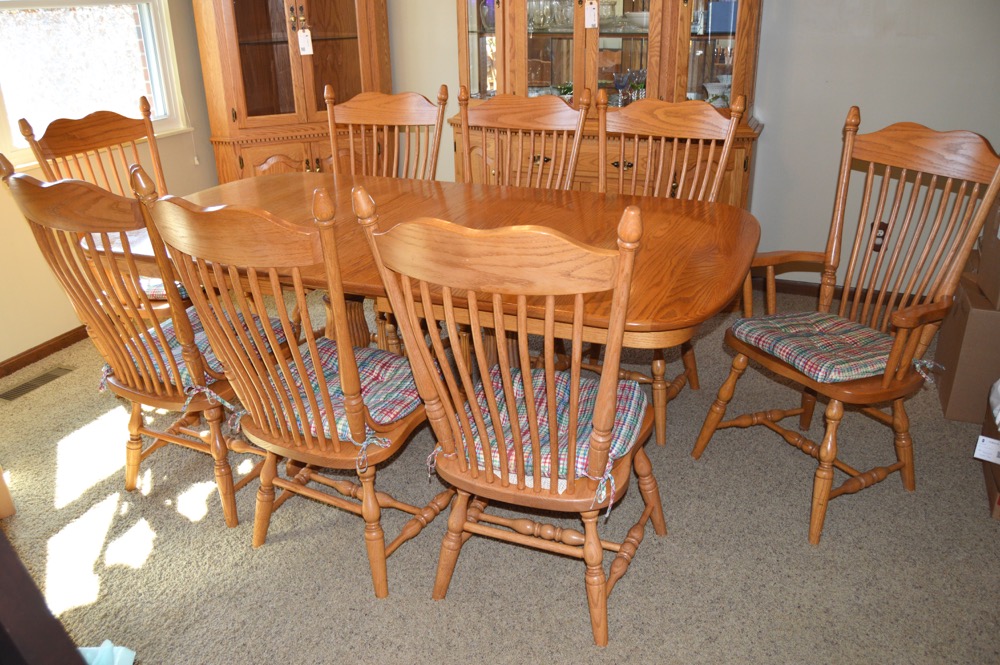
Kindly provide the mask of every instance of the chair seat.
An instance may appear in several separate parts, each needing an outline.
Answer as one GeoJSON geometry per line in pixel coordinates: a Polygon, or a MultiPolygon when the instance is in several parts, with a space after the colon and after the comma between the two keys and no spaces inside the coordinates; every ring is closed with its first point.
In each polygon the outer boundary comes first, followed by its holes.
{"type": "MultiPolygon", "coordinates": [[[[207,375],[200,381],[195,381],[191,375],[183,356],[183,350],[177,338],[173,320],[169,319],[161,324],[166,346],[177,365],[182,386],[186,387],[194,385],[210,385],[216,381],[211,375],[207,375]]],[[[202,355],[209,369],[216,373],[223,373],[223,366],[212,350],[202,323],[193,306],[186,309],[185,313],[190,321],[192,329],[194,343],[202,355]]],[[[153,338],[152,349],[147,337],[143,338],[142,343],[151,354],[156,365],[156,358],[162,357],[164,347],[153,326],[147,333],[153,338]]],[[[279,346],[286,341],[280,321],[272,317],[269,321],[279,346]]],[[[260,320],[256,320],[257,330],[263,335],[263,326],[260,320]]],[[[155,368],[158,373],[159,369],[157,364],[155,368]]],[[[248,329],[244,324],[244,330],[248,329]]]]}
{"type": "MultiPolygon", "coordinates": [[[[361,394],[372,420],[379,425],[391,424],[415,411],[421,402],[407,358],[380,349],[356,347],[354,351],[361,384],[361,394]]],[[[336,341],[322,336],[316,342],[323,376],[329,390],[338,437],[342,440],[351,441],[350,429],[344,409],[344,397],[339,378],[339,361],[336,341]]],[[[301,399],[307,420],[313,421],[313,408],[307,396],[319,394],[319,381],[315,365],[306,347],[300,347],[308,383],[302,381],[294,366],[289,367],[295,392],[282,380],[284,390],[294,401],[294,392],[301,399]]],[[[322,413],[323,434],[328,438],[333,438],[327,413],[322,413]]],[[[368,428],[369,438],[375,434],[368,428]]]]}
{"type": "MultiPolygon", "coordinates": [[[[161,301],[167,300],[166,290],[162,279],[150,277],[140,276],[139,281],[140,287],[146,294],[150,300],[161,301]]],[[[175,283],[181,298],[186,300],[189,296],[185,288],[179,281],[175,283]]]]}
{"type": "Polygon", "coordinates": [[[735,337],[791,365],[810,378],[820,383],[838,383],[875,376],[884,372],[894,339],[890,335],[833,314],[816,312],[803,312],[738,319],[731,329],[735,337]]]}
{"type": "MultiPolygon", "coordinates": [[[[615,461],[627,455],[637,441],[647,407],[647,398],[640,385],[634,381],[618,381],[616,411],[606,473],[615,461]]],[[[577,430],[577,445],[574,467],[577,478],[584,477],[588,470],[588,459],[594,407],[597,399],[599,379],[581,376],[577,430]]],[[[548,410],[544,370],[534,368],[531,372],[535,406],[540,437],[541,478],[543,487],[548,488],[551,475],[552,454],[548,423],[548,410]]],[[[570,373],[556,372],[556,406],[558,425],[558,476],[566,477],[569,453],[569,421],[570,373]]],[[[499,367],[495,365],[490,371],[491,389],[496,396],[502,429],[508,455],[508,472],[516,483],[516,453],[499,367]]],[[[528,417],[521,374],[518,369],[512,369],[512,383],[518,406],[519,431],[523,441],[530,441],[528,417]]],[[[495,429],[488,419],[486,425],[492,451],[493,469],[501,469],[495,429]]],[[[530,446],[524,445],[526,483],[531,486],[534,463],[530,446]]],[[[476,398],[486,418],[489,412],[482,382],[477,382],[475,389],[476,398]]],[[[481,442],[477,436],[475,446],[479,469],[486,469],[481,442]]],[[[471,409],[467,404],[465,409],[471,423],[471,409]]],[[[565,481],[560,481],[561,492],[565,481]]]]}

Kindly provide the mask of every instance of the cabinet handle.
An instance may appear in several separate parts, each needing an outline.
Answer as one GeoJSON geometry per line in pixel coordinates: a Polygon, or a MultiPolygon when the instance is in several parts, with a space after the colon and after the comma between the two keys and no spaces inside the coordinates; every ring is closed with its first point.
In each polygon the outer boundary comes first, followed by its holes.
{"type": "Polygon", "coordinates": [[[305,164],[305,168],[306,172],[312,172],[311,164],[308,158],[304,159],[305,164]]]}
{"type": "MultiPolygon", "coordinates": [[[[626,161],[622,170],[626,171],[632,169],[634,165],[632,162],[626,161]]],[[[615,161],[610,164],[615,168],[620,168],[620,161],[615,161]]]]}
{"type": "Polygon", "coordinates": [[[299,7],[299,14],[300,28],[308,30],[309,26],[304,9],[304,6],[300,4],[299,7]]]}
{"type": "Polygon", "coordinates": [[[237,122],[237,112],[235,108],[231,109],[232,118],[233,122],[237,122]]]}
{"type": "Polygon", "coordinates": [[[293,31],[297,31],[298,27],[297,24],[297,18],[294,5],[289,5],[289,22],[293,31]]]}
{"type": "Polygon", "coordinates": [[[320,172],[322,172],[321,163],[321,162],[320,158],[315,158],[315,171],[319,173],[320,172]]]}
{"type": "Polygon", "coordinates": [[[533,158],[533,164],[548,163],[551,161],[551,157],[544,157],[540,155],[534,155],[533,158]]]}

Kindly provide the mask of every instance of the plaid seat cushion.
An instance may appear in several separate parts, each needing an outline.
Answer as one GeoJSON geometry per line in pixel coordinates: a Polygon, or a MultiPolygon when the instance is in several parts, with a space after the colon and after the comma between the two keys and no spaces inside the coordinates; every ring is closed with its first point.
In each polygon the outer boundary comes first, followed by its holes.
{"type": "MultiPolygon", "coordinates": [[[[637,381],[618,381],[616,411],[606,473],[614,461],[626,455],[636,443],[647,406],[647,398],[637,381]]],[[[590,441],[599,382],[596,378],[582,377],[580,386],[576,457],[573,461],[576,477],[582,477],[587,473],[590,441]]],[[[530,372],[539,430],[541,467],[540,474],[547,486],[552,470],[551,433],[549,423],[544,370],[535,369],[530,372]]],[[[569,423],[570,373],[556,372],[557,450],[558,478],[565,478],[569,461],[569,423]]],[[[512,474],[516,471],[516,452],[499,367],[494,365],[490,372],[491,389],[496,396],[500,419],[500,426],[508,451],[507,471],[512,474]]],[[[534,473],[534,462],[530,445],[530,435],[523,383],[519,369],[512,369],[512,380],[517,406],[518,425],[524,449],[526,477],[534,473]]],[[[475,395],[484,417],[494,470],[501,469],[496,430],[489,413],[482,382],[476,384],[475,395]]],[[[477,459],[480,469],[485,468],[482,438],[472,419],[471,407],[467,403],[465,409],[474,432],[477,459]]]]}
{"type": "MultiPolygon", "coordinates": [[[[166,290],[163,281],[158,278],[140,276],[139,280],[140,286],[150,300],[167,300],[166,290]]],[[[183,284],[178,281],[175,283],[182,299],[188,299],[188,294],[183,284]]]]}
{"type": "MultiPolygon", "coordinates": [[[[184,360],[180,343],[177,339],[175,327],[172,319],[162,322],[161,326],[167,346],[177,365],[182,386],[209,385],[215,381],[209,376],[196,380],[192,377],[184,360]]],[[[193,331],[193,341],[203,356],[208,366],[212,371],[221,373],[224,367],[212,350],[202,323],[193,305],[185,310],[193,331]]],[[[153,341],[151,345],[144,336],[142,343],[153,358],[155,368],[159,373],[159,364],[156,360],[164,355],[164,348],[153,327],[148,332],[153,341]]],[[[279,344],[285,343],[285,337],[279,320],[273,317],[269,321],[279,344]]],[[[258,318],[255,322],[258,331],[263,335],[263,321],[258,318]]],[[[248,329],[244,321],[244,331],[248,329]]]]}
{"type": "MultiPolygon", "coordinates": [[[[373,421],[379,424],[389,424],[414,412],[421,404],[409,363],[405,358],[381,349],[357,347],[354,351],[360,377],[362,398],[373,421]]],[[[316,340],[321,370],[330,395],[337,435],[342,440],[351,441],[350,431],[344,408],[344,396],[339,377],[339,356],[336,341],[323,337],[316,340]]],[[[301,428],[303,422],[314,422],[313,411],[306,394],[319,392],[319,383],[317,369],[306,345],[300,348],[306,375],[304,381],[295,366],[290,364],[291,388],[282,374],[280,378],[283,388],[291,398],[296,392],[304,405],[304,414],[295,413],[296,425],[301,428]]],[[[320,417],[324,436],[332,438],[329,415],[323,412],[320,417]]],[[[319,401],[319,409],[323,410],[323,405],[319,401]]]]}
{"type": "Polygon", "coordinates": [[[892,336],[830,313],[807,312],[738,319],[732,327],[732,332],[737,338],[762,350],[791,365],[807,376],[820,383],[837,383],[878,375],[884,372],[893,341],[892,336]]]}

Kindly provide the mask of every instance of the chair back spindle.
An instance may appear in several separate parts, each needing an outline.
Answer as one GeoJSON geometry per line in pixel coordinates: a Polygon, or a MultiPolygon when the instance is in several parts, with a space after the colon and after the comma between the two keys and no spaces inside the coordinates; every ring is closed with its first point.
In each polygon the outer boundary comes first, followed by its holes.
{"type": "Polygon", "coordinates": [[[145,163],[156,179],[156,187],[161,194],[167,191],[151,120],[151,106],[144,95],[139,101],[141,118],[131,118],[109,111],[98,111],[80,119],[58,119],[49,124],[42,136],[36,139],[32,127],[25,118],[19,121],[20,131],[29,144],[47,180],[70,179],[86,180],[120,196],[130,197],[132,192],[129,180],[129,165],[145,163]],[[144,144],[149,153],[149,160],[144,160],[140,144],[144,144]]]}
{"type": "Polygon", "coordinates": [[[334,173],[341,173],[346,159],[352,175],[368,175],[431,180],[435,178],[448,91],[447,86],[441,85],[436,105],[421,95],[410,92],[391,94],[372,92],[362,93],[349,100],[339,103],[335,100],[332,86],[328,85],[324,89],[332,144],[334,173]]]}
{"type": "Polygon", "coordinates": [[[726,171],[731,167],[729,158],[738,125],[744,111],[744,97],[739,95],[726,113],[703,101],[667,102],[650,99],[638,100],[619,110],[608,112],[606,90],[598,93],[599,147],[599,167],[598,190],[645,196],[661,196],[691,200],[715,201],[721,189],[726,171]]]}
{"type": "Polygon", "coordinates": [[[559,98],[552,96],[529,98],[513,95],[498,95],[478,105],[470,106],[468,90],[463,85],[459,98],[463,147],[463,167],[466,182],[550,189],[572,189],[587,113],[591,103],[590,90],[582,91],[579,107],[575,109],[559,98]]]}

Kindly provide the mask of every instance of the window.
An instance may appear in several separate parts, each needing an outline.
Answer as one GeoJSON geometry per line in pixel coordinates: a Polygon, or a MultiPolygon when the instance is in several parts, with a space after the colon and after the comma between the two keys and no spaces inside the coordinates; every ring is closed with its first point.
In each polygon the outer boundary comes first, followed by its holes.
{"type": "Polygon", "coordinates": [[[167,0],[145,0],[137,2],[91,1],[71,3],[58,0],[28,1],[0,0],[0,39],[7,61],[0,71],[0,148],[14,164],[35,161],[17,125],[19,118],[26,118],[39,137],[51,121],[60,117],[79,118],[97,110],[109,110],[131,117],[138,117],[138,99],[143,94],[150,100],[155,130],[159,133],[184,127],[186,123],[180,98],[169,27],[167,0]]]}

